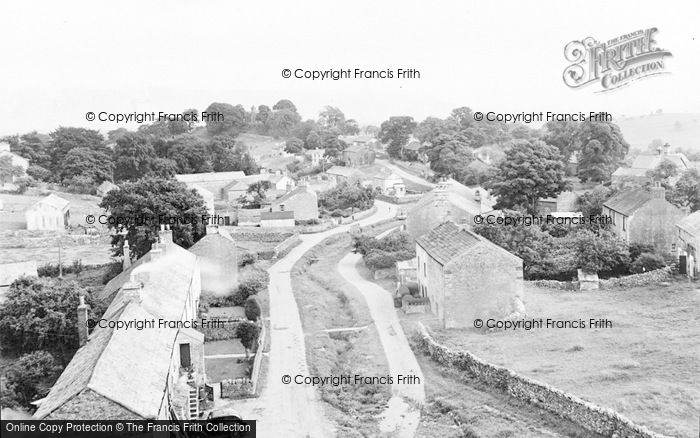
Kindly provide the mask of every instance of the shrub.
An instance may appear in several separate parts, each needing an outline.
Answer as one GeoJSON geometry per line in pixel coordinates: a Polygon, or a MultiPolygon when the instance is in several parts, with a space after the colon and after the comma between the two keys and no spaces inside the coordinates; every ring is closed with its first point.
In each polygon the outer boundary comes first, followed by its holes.
{"type": "Polygon", "coordinates": [[[51,177],[51,172],[45,168],[37,165],[31,165],[26,169],[26,174],[36,180],[43,181],[48,181],[51,177]]]}
{"type": "Polygon", "coordinates": [[[239,323],[235,330],[236,338],[238,338],[246,350],[246,355],[249,350],[253,350],[255,348],[260,331],[260,328],[257,324],[247,321],[239,323]]]}
{"type": "Polygon", "coordinates": [[[24,176],[26,177],[21,177],[15,180],[15,185],[17,186],[16,193],[20,194],[24,193],[31,187],[37,186],[35,180],[30,176],[24,176]]]}
{"type": "Polygon", "coordinates": [[[238,306],[242,306],[250,296],[248,290],[239,286],[239,288],[235,291],[231,297],[231,301],[233,305],[238,306]]]}
{"type": "Polygon", "coordinates": [[[260,318],[261,314],[261,308],[256,298],[251,296],[245,300],[244,312],[247,319],[254,322],[260,318]]]}
{"type": "Polygon", "coordinates": [[[646,253],[650,253],[652,254],[656,252],[654,245],[651,244],[634,242],[629,244],[629,250],[630,260],[635,261],[638,259],[641,254],[646,253]]]}
{"type": "Polygon", "coordinates": [[[106,284],[122,272],[122,264],[119,262],[113,262],[109,264],[102,277],[102,284],[106,284]]]}
{"type": "Polygon", "coordinates": [[[641,273],[663,268],[666,265],[662,256],[652,253],[646,252],[641,254],[632,264],[630,270],[634,273],[641,273]]]}
{"type": "Polygon", "coordinates": [[[38,350],[31,353],[22,355],[17,361],[7,367],[6,371],[7,385],[18,404],[27,407],[31,406],[30,402],[37,398],[41,398],[47,394],[51,385],[61,372],[61,368],[56,362],[54,358],[48,351],[38,350]]]}
{"type": "Polygon", "coordinates": [[[238,290],[246,292],[248,296],[257,294],[261,290],[266,287],[269,281],[269,274],[265,270],[254,268],[243,271],[242,277],[238,286],[238,290]]]}
{"type": "Polygon", "coordinates": [[[243,267],[254,264],[257,260],[257,255],[253,253],[248,252],[244,252],[241,256],[238,261],[238,265],[239,267],[243,267]]]}

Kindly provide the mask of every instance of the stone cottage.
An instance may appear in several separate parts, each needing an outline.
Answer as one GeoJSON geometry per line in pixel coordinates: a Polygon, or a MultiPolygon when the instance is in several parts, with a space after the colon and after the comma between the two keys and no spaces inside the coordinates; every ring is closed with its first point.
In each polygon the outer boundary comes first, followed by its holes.
{"type": "Polygon", "coordinates": [[[665,191],[663,187],[653,187],[649,190],[642,188],[631,188],[618,193],[603,204],[602,215],[611,217],[613,222],[611,230],[628,243],[633,242],[653,244],[660,253],[671,255],[677,255],[677,232],[676,224],[688,214],[665,199],[665,191]]]}
{"type": "Polygon", "coordinates": [[[238,250],[234,240],[224,227],[207,226],[206,235],[188,249],[200,258],[202,292],[213,295],[222,295],[233,291],[237,285],[238,260],[237,256],[238,250]]]}
{"type": "Polygon", "coordinates": [[[224,187],[246,176],[243,171],[231,171],[229,172],[213,172],[190,174],[181,174],[175,175],[175,179],[186,184],[188,187],[193,188],[196,186],[206,189],[214,195],[215,200],[221,200],[225,198],[224,187]]]}
{"type": "Polygon", "coordinates": [[[436,188],[422,196],[418,203],[407,213],[406,227],[408,232],[415,238],[428,232],[443,222],[448,221],[469,226],[473,224],[474,216],[485,214],[493,210],[494,200],[485,189],[479,187],[470,188],[451,179],[438,183],[436,188]]]}
{"type": "Polygon", "coordinates": [[[34,419],[57,420],[114,420],[139,419],[178,420],[198,418],[196,394],[205,382],[202,333],[185,325],[196,319],[201,290],[199,261],[197,256],[173,243],[171,238],[164,237],[154,248],[109,283],[103,295],[114,297],[102,318],[110,324],[155,320],[154,325],[126,330],[98,326],[88,335],[87,326],[87,306],[82,303],[78,308],[78,326],[80,347],[46,397],[38,402],[38,409],[34,415],[34,419]],[[160,326],[159,320],[167,321],[167,326],[160,326]]]}
{"type": "Polygon", "coordinates": [[[373,164],[376,158],[376,154],[373,148],[366,144],[360,144],[362,143],[350,146],[342,152],[342,158],[348,167],[359,167],[373,164]]]}
{"type": "Polygon", "coordinates": [[[373,186],[377,188],[386,196],[390,196],[398,198],[404,197],[406,193],[405,185],[403,179],[395,173],[384,168],[373,178],[373,186]]]}
{"type": "Polygon", "coordinates": [[[683,273],[683,269],[690,278],[696,278],[700,277],[700,211],[696,211],[683,219],[676,225],[678,234],[678,245],[679,267],[683,273]]]}
{"type": "Polygon", "coordinates": [[[25,212],[25,216],[28,230],[38,230],[61,231],[65,229],[69,224],[70,214],[69,205],[68,201],[54,194],[50,194],[33,205],[25,212]]]}
{"type": "Polygon", "coordinates": [[[643,153],[636,156],[631,166],[618,168],[612,175],[612,183],[618,187],[633,186],[640,186],[652,182],[652,178],[647,175],[648,172],[657,168],[662,162],[667,161],[675,165],[678,172],[676,176],[669,178],[669,184],[674,185],[678,178],[691,167],[691,162],[684,154],[670,152],[671,146],[667,143],[663,146],[658,148],[656,154],[643,153]]]}
{"type": "Polygon", "coordinates": [[[318,202],[317,194],[304,185],[298,187],[294,190],[281,197],[274,200],[271,205],[273,211],[293,211],[295,220],[303,220],[318,219],[319,215],[318,202]]]}
{"type": "Polygon", "coordinates": [[[420,296],[429,298],[431,310],[446,328],[472,328],[475,319],[496,318],[500,319],[522,317],[524,312],[523,299],[523,260],[479,235],[451,222],[445,222],[416,240],[417,266],[418,270],[417,274],[420,296]]]}

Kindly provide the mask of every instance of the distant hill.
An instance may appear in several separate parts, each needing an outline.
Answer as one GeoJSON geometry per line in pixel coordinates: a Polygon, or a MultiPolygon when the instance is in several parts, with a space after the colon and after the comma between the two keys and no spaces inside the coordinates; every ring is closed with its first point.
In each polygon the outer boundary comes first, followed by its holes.
{"type": "Polygon", "coordinates": [[[632,147],[645,150],[654,139],[660,139],[664,142],[668,142],[673,148],[679,147],[700,151],[700,114],[694,113],[663,114],[650,115],[620,118],[616,122],[622,131],[625,138],[632,147]]]}

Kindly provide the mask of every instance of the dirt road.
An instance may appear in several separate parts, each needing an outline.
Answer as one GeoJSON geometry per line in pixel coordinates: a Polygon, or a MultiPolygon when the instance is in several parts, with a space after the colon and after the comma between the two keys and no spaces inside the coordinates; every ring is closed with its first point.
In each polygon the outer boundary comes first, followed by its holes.
{"type": "Polygon", "coordinates": [[[376,200],[377,211],[371,216],[357,222],[341,226],[322,233],[301,235],[302,243],[296,247],[286,256],[269,268],[270,278],[269,291],[270,297],[271,347],[266,386],[259,398],[232,402],[232,406],[245,418],[258,420],[257,427],[257,437],[327,437],[334,436],[333,426],[325,419],[322,403],[316,391],[310,386],[283,383],[282,378],[286,376],[308,375],[303,329],[296,302],[292,291],[290,273],[293,266],[308,250],[330,236],[347,231],[355,225],[366,226],[396,216],[396,206],[376,200]]]}
{"type": "Polygon", "coordinates": [[[389,433],[393,432],[402,437],[413,437],[420,421],[420,406],[425,402],[424,376],[403,331],[396,313],[390,294],[380,286],[364,279],[356,269],[356,265],[362,259],[359,254],[350,253],[341,260],[338,265],[338,270],[343,278],[359,290],[366,300],[373,320],[378,332],[389,366],[390,375],[395,379],[392,388],[392,396],[380,427],[383,432],[389,433]],[[399,382],[399,376],[411,376],[412,378],[399,382]]]}

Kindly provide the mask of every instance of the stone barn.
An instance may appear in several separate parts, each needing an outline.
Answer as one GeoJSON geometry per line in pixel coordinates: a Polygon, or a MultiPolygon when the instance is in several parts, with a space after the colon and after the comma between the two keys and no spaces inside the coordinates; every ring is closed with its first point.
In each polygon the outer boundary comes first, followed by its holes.
{"type": "Polygon", "coordinates": [[[522,317],[524,312],[523,298],[523,260],[479,235],[451,222],[445,222],[416,240],[416,244],[419,292],[421,296],[429,298],[431,311],[437,316],[445,328],[465,328],[474,327],[474,320],[479,318],[485,321],[489,318],[501,319],[522,317]]]}
{"type": "Polygon", "coordinates": [[[28,230],[38,230],[61,231],[68,227],[70,216],[69,205],[69,201],[59,197],[54,194],[51,194],[33,205],[25,212],[25,216],[28,230]]]}

